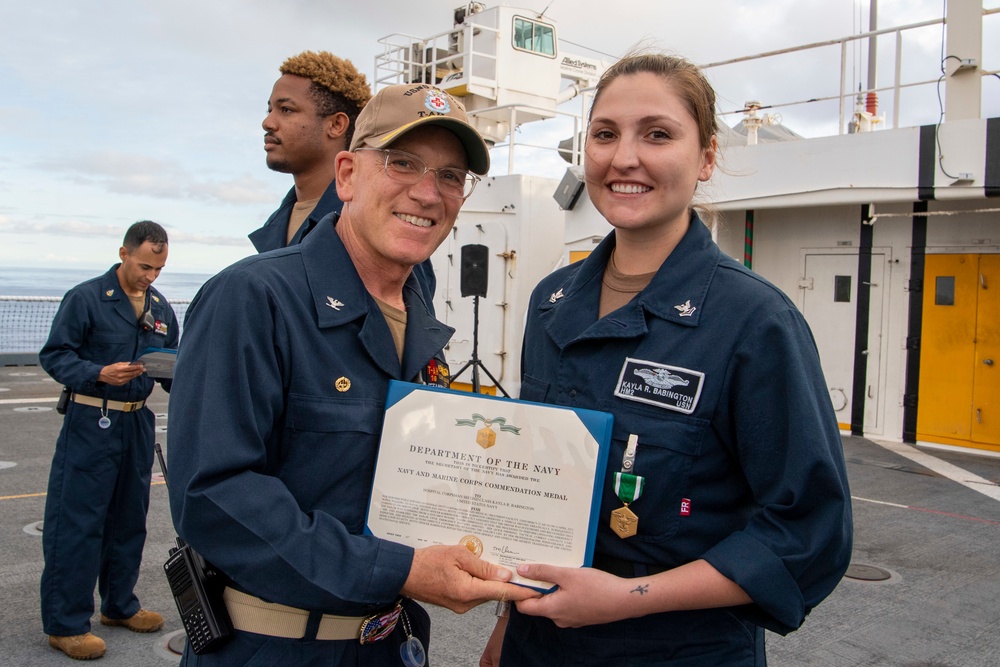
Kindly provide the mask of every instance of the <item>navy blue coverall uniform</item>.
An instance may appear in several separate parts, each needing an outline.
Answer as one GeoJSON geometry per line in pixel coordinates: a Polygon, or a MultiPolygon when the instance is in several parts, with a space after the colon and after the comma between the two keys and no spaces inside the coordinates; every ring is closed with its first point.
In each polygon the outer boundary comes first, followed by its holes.
{"type": "MultiPolygon", "coordinates": [[[[204,285],[188,309],[170,403],[169,485],[173,519],[179,534],[209,561],[233,580],[233,587],[265,600],[311,611],[344,616],[367,616],[394,604],[409,573],[414,549],[363,534],[389,379],[417,381],[431,359],[438,358],[454,330],[431,317],[412,274],[402,289],[408,315],[402,365],[383,314],[364,286],[330,219],[326,218],[301,244],[248,258],[221,272],[204,285]]],[[[186,665],[288,664],[293,665],[399,665],[399,645],[405,637],[400,624],[389,638],[363,646],[356,640],[288,639],[241,631],[217,653],[185,654],[186,665]]],[[[417,604],[404,602],[414,632],[427,646],[430,620],[417,604]]]]}
{"type": "MultiPolygon", "coordinates": [[[[269,251],[300,243],[316,226],[320,220],[331,214],[340,214],[344,204],[339,198],[334,180],[327,188],[314,209],[304,221],[293,237],[290,243],[286,244],[287,230],[290,218],[297,200],[294,187],[287,193],[280,206],[268,219],[263,226],[248,235],[258,253],[269,251]]],[[[434,314],[433,298],[436,290],[436,277],[431,260],[429,259],[414,267],[412,271],[419,281],[424,299],[432,315],[434,314]]]]}
{"type": "Polygon", "coordinates": [[[270,216],[263,226],[248,235],[258,253],[269,251],[300,243],[304,237],[308,235],[321,219],[332,213],[340,214],[343,204],[338,195],[335,182],[331,182],[310,215],[305,219],[290,243],[286,243],[288,224],[297,200],[294,186],[289,190],[278,209],[270,216]]]}
{"type": "MultiPolygon", "coordinates": [[[[147,406],[131,413],[107,409],[108,429],[99,426],[103,408],[73,402],[68,404],[51,467],[44,517],[43,546],[45,564],[41,580],[41,609],[44,631],[48,635],[69,636],[88,633],[93,612],[95,582],[99,587],[102,614],[114,619],[130,618],[141,608],[133,590],[138,577],[145,537],[154,441],[154,416],[147,406]]],[[[123,402],[140,402],[150,395],[155,381],[144,374],[119,387],[97,380],[104,365],[131,360],[147,347],[176,348],[180,334],[175,314],[163,295],[150,286],[147,290],[147,306],[156,325],[148,331],[137,320],[136,314],[116,275],[117,263],[105,274],[74,287],[65,295],[54,319],[48,339],[39,355],[41,365],[55,380],[82,395],[123,402]]],[[[161,382],[169,390],[169,380],[161,382]]]]}
{"type": "Polygon", "coordinates": [[[612,412],[614,416],[613,438],[600,513],[594,566],[624,577],[646,576],[702,558],[744,589],[755,603],[740,607],[664,613],[576,629],[559,629],[550,620],[511,612],[501,656],[501,665],[579,665],[764,666],[764,628],[784,634],[799,627],[808,612],[834,589],[849,564],[852,541],[850,497],[838,427],[812,336],[802,316],[782,292],[722,253],[699,218],[693,215],[689,229],[646,288],[624,307],[597,319],[603,272],[616,242],[612,232],[587,259],[547,275],[534,291],[529,306],[522,357],[522,399],[612,412]],[[629,508],[638,516],[637,535],[622,540],[609,527],[611,511],[624,506],[614,492],[613,473],[620,471],[629,434],[639,436],[633,471],[646,479],[643,493],[629,508]]]}

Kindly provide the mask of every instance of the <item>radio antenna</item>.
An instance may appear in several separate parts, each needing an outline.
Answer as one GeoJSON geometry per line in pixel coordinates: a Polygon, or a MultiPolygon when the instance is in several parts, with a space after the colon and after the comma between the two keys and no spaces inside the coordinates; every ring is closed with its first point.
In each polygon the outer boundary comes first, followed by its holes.
{"type": "Polygon", "coordinates": [[[154,449],[162,472],[165,483],[167,480],[167,469],[163,455],[160,443],[154,443],[154,449]]]}

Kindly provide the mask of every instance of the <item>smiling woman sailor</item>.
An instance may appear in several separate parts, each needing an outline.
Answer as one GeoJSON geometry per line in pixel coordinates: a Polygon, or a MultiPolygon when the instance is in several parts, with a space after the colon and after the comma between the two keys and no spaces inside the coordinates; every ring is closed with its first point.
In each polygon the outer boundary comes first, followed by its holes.
{"type": "Polygon", "coordinates": [[[508,620],[501,617],[484,654],[481,665],[765,665],[764,628],[785,634],[799,627],[807,613],[833,590],[849,563],[852,529],[848,487],[838,430],[812,337],[800,313],[783,293],[721,252],[691,204],[696,187],[714,173],[717,147],[714,92],[699,70],[684,59],[653,54],[628,56],[609,69],[597,86],[586,143],[586,181],[591,201],[614,228],[588,259],[554,272],[536,287],[528,310],[522,361],[522,399],[613,412],[614,434],[592,568],[570,569],[537,564],[518,567],[521,576],[558,583],[557,592],[517,603],[508,620]]]}

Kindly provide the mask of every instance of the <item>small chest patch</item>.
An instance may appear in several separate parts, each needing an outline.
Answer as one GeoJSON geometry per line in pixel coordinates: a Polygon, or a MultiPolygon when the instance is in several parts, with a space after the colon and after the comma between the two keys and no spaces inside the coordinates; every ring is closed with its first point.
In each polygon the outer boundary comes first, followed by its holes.
{"type": "Polygon", "coordinates": [[[683,368],[648,361],[626,358],[613,395],[624,399],[645,403],[687,414],[693,413],[698,403],[704,378],[704,373],[683,368]]]}

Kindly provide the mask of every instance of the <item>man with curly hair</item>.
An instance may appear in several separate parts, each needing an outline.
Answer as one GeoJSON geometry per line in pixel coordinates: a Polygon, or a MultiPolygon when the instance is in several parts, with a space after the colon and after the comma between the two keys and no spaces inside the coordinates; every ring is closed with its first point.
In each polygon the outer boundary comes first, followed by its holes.
{"type": "Polygon", "coordinates": [[[274,84],[268,104],[268,112],[262,124],[267,167],[275,171],[292,174],[295,185],[263,226],[248,236],[259,253],[296,244],[327,214],[340,211],[342,207],[334,182],[336,155],[348,147],[353,134],[356,118],[372,94],[366,79],[351,62],[324,51],[318,52],[306,51],[286,60],[279,69],[281,76],[274,84]]]}
{"type": "MultiPolygon", "coordinates": [[[[347,150],[353,137],[356,119],[372,95],[365,76],[349,61],[326,51],[305,51],[284,61],[279,69],[281,75],[274,85],[268,103],[268,113],[262,123],[267,166],[274,171],[292,174],[295,185],[262,227],[248,235],[258,253],[298,244],[326,216],[341,211],[343,204],[338,195],[335,182],[335,163],[338,153],[347,150]]],[[[421,292],[432,313],[436,279],[430,259],[412,269],[421,286],[421,292]]]]}

